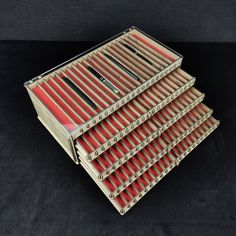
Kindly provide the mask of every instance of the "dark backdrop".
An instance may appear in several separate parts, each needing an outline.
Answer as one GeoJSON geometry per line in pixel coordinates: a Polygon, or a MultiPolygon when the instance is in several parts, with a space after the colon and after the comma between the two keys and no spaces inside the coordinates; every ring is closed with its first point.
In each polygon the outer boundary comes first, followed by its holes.
{"type": "Polygon", "coordinates": [[[186,1],[111,1],[60,1],[0,0],[0,170],[0,236],[63,235],[110,235],[151,235],[165,236],[173,235],[202,236],[217,235],[236,236],[236,137],[236,105],[235,59],[236,51],[236,43],[193,43],[196,41],[227,42],[236,40],[235,0],[186,1]],[[121,217],[81,166],[76,166],[44,127],[40,123],[22,83],[87,49],[96,44],[95,42],[78,42],[82,40],[101,41],[132,25],[135,25],[164,42],[172,41],[167,45],[184,55],[183,69],[197,77],[196,86],[199,90],[206,93],[205,103],[214,110],[214,116],[221,121],[221,125],[173,171],[164,179],[133,208],[125,216],[121,217]],[[73,40],[76,42],[33,42],[28,40],[73,40]],[[189,43],[178,43],[174,41],[186,41],[189,43]]]}
{"type": "Polygon", "coordinates": [[[23,82],[86,49],[96,44],[95,43],[67,42],[0,42],[0,76],[1,80],[0,93],[0,236],[28,236],[35,235],[42,236],[46,235],[91,236],[104,235],[127,236],[170,236],[174,235],[199,236],[236,236],[236,230],[236,149],[236,128],[235,119],[236,115],[235,66],[236,44],[204,43],[173,43],[168,45],[185,56],[183,62],[183,68],[191,74],[197,77],[196,88],[207,94],[204,103],[214,109],[214,116],[221,121],[220,126],[176,168],[165,178],[124,216],[120,216],[108,200],[81,166],[76,166],[60,146],[36,118],[36,114],[24,87],[23,82]]]}
{"type": "Polygon", "coordinates": [[[1,0],[0,5],[0,39],[27,40],[83,41],[92,40],[92,41],[103,40],[133,25],[137,26],[146,32],[165,41],[177,41],[192,42],[199,41],[222,42],[236,42],[236,0],[181,0],[131,0],[127,1],[121,0],[40,0],[1,0]]]}

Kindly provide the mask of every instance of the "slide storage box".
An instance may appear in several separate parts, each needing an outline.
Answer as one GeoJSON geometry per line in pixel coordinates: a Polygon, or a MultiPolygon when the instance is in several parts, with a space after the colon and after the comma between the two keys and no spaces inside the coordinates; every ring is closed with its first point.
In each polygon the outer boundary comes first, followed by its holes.
{"type": "Polygon", "coordinates": [[[129,209],[175,166],[208,135],[218,126],[219,122],[212,117],[212,110],[202,103],[204,94],[194,88],[195,78],[180,68],[183,57],[136,27],[131,27],[97,46],[42,74],[25,83],[26,87],[40,120],[76,164],[80,164],[93,179],[119,212],[123,214],[129,209]]]}
{"type": "MultiPolygon", "coordinates": [[[[173,70],[181,65],[182,60],[182,56],[155,40],[147,36],[135,28],[131,28],[121,33],[107,41],[78,56],[35,78],[25,83],[25,87],[26,87],[37,112],[40,120],[52,134],[73,160],[77,163],[79,162],[74,146],[74,140],[89,129],[132,99],[173,70]],[[141,83],[132,80],[131,78],[115,65],[110,62],[105,64],[108,69],[108,65],[111,71],[119,70],[119,79],[127,80],[132,83],[127,91],[120,96],[116,96],[112,99],[109,99],[109,95],[107,96],[106,92],[110,92],[102,82],[93,88],[96,89],[91,91],[96,99],[100,99],[99,95],[103,95],[107,100],[107,104],[97,112],[87,117],[87,119],[82,120],[80,124],[69,121],[69,124],[63,125],[58,119],[49,107],[47,107],[43,101],[34,93],[33,88],[49,80],[56,81],[61,74],[69,73],[80,79],[82,77],[86,80],[83,84],[85,88],[90,89],[90,87],[96,80],[89,71],[85,71],[82,66],[81,62],[90,60],[90,58],[101,58],[102,52],[104,50],[108,51],[108,48],[112,48],[114,43],[125,38],[129,38],[129,36],[134,34],[140,35],[149,41],[147,42],[153,46],[157,46],[161,48],[165,54],[170,54],[174,59],[174,61],[163,62],[160,66],[159,71],[158,69],[149,76],[144,75],[141,83]]],[[[56,109],[64,113],[58,106],[54,99],[52,106],[55,105],[56,109]]],[[[153,58],[156,57],[146,50],[153,58]]],[[[103,62],[109,61],[103,57],[103,62]]],[[[83,108],[82,105],[80,108],[82,113],[83,108]]],[[[83,101],[79,99],[78,104],[83,101]]],[[[159,59],[154,59],[158,62],[159,59]]],[[[81,84],[84,82],[80,80],[81,84]]],[[[151,47],[149,50],[153,50],[151,47]]]]}

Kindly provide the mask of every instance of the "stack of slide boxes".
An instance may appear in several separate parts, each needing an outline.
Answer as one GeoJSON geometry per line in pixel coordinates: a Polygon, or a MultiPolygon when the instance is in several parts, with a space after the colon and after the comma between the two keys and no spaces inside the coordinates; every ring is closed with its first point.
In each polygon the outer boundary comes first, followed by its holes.
{"type": "Polygon", "coordinates": [[[76,164],[80,163],[122,216],[151,189],[175,166],[219,125],[219,121],[212,117],[212,110],[202,103],[205,95],[193,87],[195,79],[180,68],[183,57],[135,27],[132,27],[88,51],[25,83],[27,89],[37,112],[38,118],[60,144],[76,164]],[[80,88],[79,92],[73,88],[80,88]]]}

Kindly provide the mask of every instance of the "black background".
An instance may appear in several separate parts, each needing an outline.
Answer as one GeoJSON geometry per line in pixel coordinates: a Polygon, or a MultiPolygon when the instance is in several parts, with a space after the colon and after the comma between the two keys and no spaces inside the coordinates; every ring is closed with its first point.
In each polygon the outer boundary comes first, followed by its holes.
{"type": "Polygon", "coordinates": [[[136,235],[236,235],[236,151],[235,124],[236,110],[235,67],[236,43],[192,43],[196,41],[227,42],[235,42],[235,1],[146,1],[138,4],[134,1],[100,1],[101,5],[93,1],[44,1],[34,1],[24,0],[16,2],[2,0],[0,6],[0,67],[0,235],[136,235]],[[134,25],[163,41],[170,41],[168,45],[184,56],[182,68],[197,78],[195,87],[206,94],[205,103],[214,110],[214,116],[221,121],[219,128],[212,134],[178,166],[124,216],[120,216],[81,166],[75,165],[63,150],[36,118],[36,114],[23,84],[24,82],[85,50],[96,44],[95,42],[78,42],[82,40],[103,40],[132,25],[134,25]],[[77,42],[15,41],[20,39],[29,40],[73,40],[77,42]],[[194,41],[191,43],[179,43],[175,41],[194,41]],[[104,8],[110,6],[106,15],[104,8]],[[97,12],[104,13],[98,16],[97,12]]]}
{"type": "Polygon", "coordinates": [[[182,67],[191,74],[197,77],[196,86],[201,91],[206,93],[205,103],[210,107],[214,108],[214,116],[222,121],[219,128],[212,134],[174,170],[124,216],[119,215],[100,190],[81,167],[74,164],[63,150],[36,118],[36,114],[26,91],[23,86],[23,82],[84,50],[96,43],[22,42],[1,42],[0,47],[0,104],[1,110],[0,123],[1,127],[0,140],[0,235],[235,235],[236,229],[236,176],[235,172],[236,156],[235,147],[236,143],[235,108],[235,60],[236,44],[172,43],[167,44],[185,56],[182,67]]]}
{"type": "Polygon", "coordinates": [[[230,0],[144,0],[69,0],[22,0],[18,1],[14,0],[1,0],[0,5],[0,39],[27,40],[53,40],[57,41],[66,40],[81,41],[94,40],[101,41],[133,25],[139,27],[148,33],[163,41],[198,42],[236,42],[236,0],[230,0]]]}

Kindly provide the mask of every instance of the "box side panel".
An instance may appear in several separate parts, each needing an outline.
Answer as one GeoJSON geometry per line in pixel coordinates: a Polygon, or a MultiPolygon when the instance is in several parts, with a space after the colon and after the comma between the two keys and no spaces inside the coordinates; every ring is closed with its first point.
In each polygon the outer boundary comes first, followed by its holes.
{"type": "Polygon", "coordinates": [[[26,87],[33,104],[37,113],[38,117],[38,118],[41,122],[62,147],[75,163],[78,164],[78,160],[77,155],[74,148],[74,145],[73,141],[71,137],[68,133],[61,125],[40,100],[32,93],[30,89],[26,87]]]}

